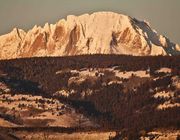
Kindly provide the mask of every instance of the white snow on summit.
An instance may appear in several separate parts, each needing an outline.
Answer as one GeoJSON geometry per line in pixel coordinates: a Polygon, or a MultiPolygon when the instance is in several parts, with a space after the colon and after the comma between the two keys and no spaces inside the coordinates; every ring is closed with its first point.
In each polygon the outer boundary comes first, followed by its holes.
{"type": "Polygon", "coordinates": [[[86,14],[79,16],[75,16],[73,15],[67,16],[67,20],[63,19],[59,21],[55,24],[46,23],[44,27],[41,27],[36,25],[33,29],[28,31],[27,33],[20,29],[15,28],[13,31],[6,35],[0,36],[0,59],[7,59],[27,57],[40,56],[66,56],[70,55],[91,54],[123,54],[140,56],[153,55],[175,55],[180,54],[180,46],[171,42],[169,39],[161,35],[158,35],[155,30],[151,29],[149,23],[145,21],[140,21],[134,18],[121,14],[110,12],[98,12],[90,15],[86,14]]]}

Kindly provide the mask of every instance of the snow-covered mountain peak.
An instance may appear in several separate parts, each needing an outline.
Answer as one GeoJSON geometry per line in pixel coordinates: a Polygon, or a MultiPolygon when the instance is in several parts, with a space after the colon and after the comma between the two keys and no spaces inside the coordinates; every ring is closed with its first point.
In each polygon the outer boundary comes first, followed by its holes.
{"type": "Polygon", "coordinates": [[[97,12],[92,14],[86,14],[79,16],[70,15],[65,19],[60,20],[55,24],[51,24],[47,23],[42,27],[35,25],[32,30],[30,30],[26,33],[20,29],[14,28],[13,31],[6,35],[0,36],[0,59],[6,59],[23,57],[44,56],[64,56],[69,55],[92,54],[119,54],[138,55],[142,56],[147,55],[174,55],[180,53],[180,49],[179,45],[173,43],[167,38],[161,35],[158,35],[156,31],[150,27],[150,24],[146,21],[140,21],[134,18],[130,17],[126,15],[109,12],[97,12]]]}

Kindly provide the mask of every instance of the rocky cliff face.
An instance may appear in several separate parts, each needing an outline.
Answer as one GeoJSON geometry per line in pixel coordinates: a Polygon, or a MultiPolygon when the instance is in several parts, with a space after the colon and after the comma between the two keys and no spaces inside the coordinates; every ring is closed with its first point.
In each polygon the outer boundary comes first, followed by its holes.
{"type": "Polygon", "coordinates": [[[159,35],[153,30],[151,28],[147,22],[138,20],[125,15],[108,12],[98,12],[90,15],[86,14],[78,17],[72,15],[68,16],[66,20],[62,19],[54,25],[46,23],[44,27],[34,26],[33,29],[28,31],[27,33],[20,29],[15,28],[13,31],[6,35],[0,36],[0,59],[8,59],[25,57],[42,56],[66,56],[70,55],[91,54],[123,54],[143,56],[144,55],[173,55],[180,54],[180,47],[176,44],[172,43],[169,39],[161,35],[159,35]]]}

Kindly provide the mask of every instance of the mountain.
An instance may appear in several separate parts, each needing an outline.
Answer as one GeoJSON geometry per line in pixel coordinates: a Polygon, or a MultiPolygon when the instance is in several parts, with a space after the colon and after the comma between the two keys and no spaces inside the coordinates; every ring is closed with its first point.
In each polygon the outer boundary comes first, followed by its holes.
{"type": "Polygon", "coordinates": [[[46,23],[44,27],[42,27],[35,25],[32,30],[26,32],[20,29],[14,28],[13,31],[5,35],[0,36],[0,59],[6,59],[26,57],[41,56],[64,56],[86,54],[124,54],[141,56],[150,55],[173,55],[180,54],[180,46],[171,42],[169,39],[161,35],[158,35],[156,31],[151,28],[149,24],[145,21],[140,21],[134,18],[124,15],[111,12],[98,12],[90,15],[89,14],[85,14],[77,17],[73,15],[67,16],[67,20],[63,19],[55,24],[50,24],[46,23]]]}
{"type": "Polygon", "coordinates": [[[80,56],[62,57],[46,57],[8,60],[0,60],[0,140],[8,140],[8,137],[13,136],[13,140],[19,140],[42,139],[49,140],[56,139],[60,140],[65,139],[72,140],[76,139],[81,140],[89,139],[90,140],[126,140],[179,140],[180,136],[180,129],[179,125],[180,119],[179,115],[180,109],[180,75],[180,56],[155,56],[151,57],[143,56],[107,55],[78,55],[80,56]]]}

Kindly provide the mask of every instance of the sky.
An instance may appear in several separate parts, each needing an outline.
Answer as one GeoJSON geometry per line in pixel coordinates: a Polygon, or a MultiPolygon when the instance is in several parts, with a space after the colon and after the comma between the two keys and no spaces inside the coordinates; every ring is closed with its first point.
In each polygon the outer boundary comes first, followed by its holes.
{"type": "Polygon", "coordinates": [[[17,27],[27,31],[33,27],[34,25],[38,25],[43,26],[46,22],[51,23],[55,23],[62,18],[66,18],[67,15],[80,15],[86,13],[91,13],[99,11],[110,11],[114,12],[128,15],[136,18],[140,20],[145,20],[149,22],[152,28],[153,28],[160,34],[164,35],[169,38],[174,42],[180,44],[180,0],[0,0],[0,35],[10,32],[14,27],[17,27]]]}

